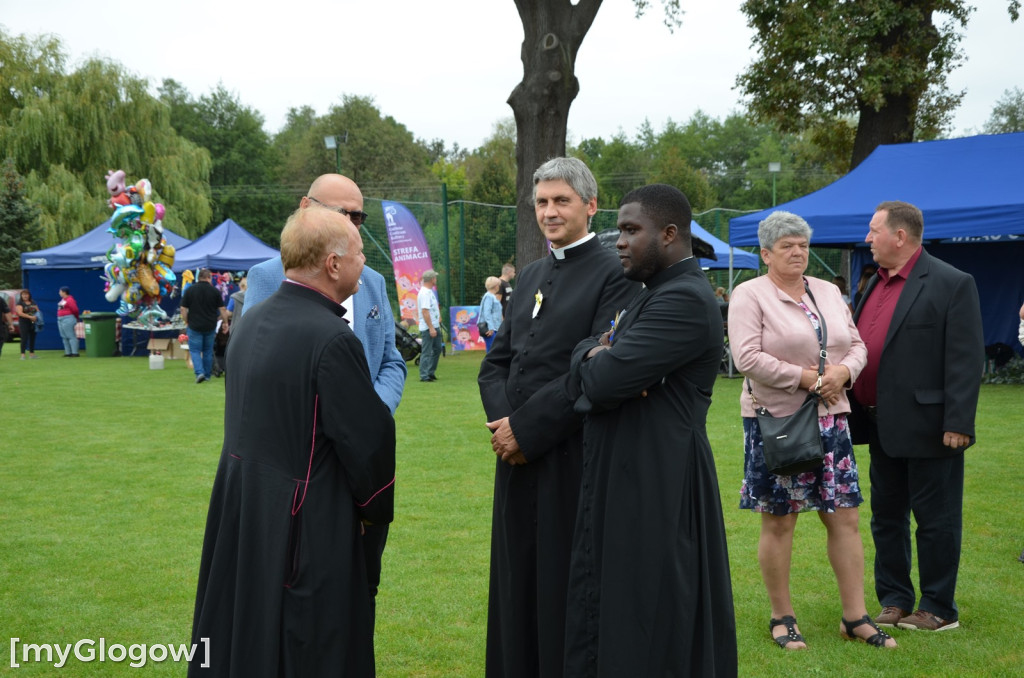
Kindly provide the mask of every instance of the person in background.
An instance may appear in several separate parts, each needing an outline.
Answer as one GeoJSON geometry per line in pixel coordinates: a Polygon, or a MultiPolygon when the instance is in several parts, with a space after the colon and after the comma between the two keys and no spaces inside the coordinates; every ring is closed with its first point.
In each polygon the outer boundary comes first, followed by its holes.
{"type": "Polygon", "coordinates": [[[921,209],[903,201],[886,201],[877,206],[865,237],[879,270],[867,283],[853,317],[869,351],[867,365],[853,388],[854,414],[850,421],[855,443],[870,445],[871,530],[875,545],[875,591],[882,609],[874,620],[880,625],[936,632],[959,627],[959,611],[955,599],[962,540],[965,450],[975,443],[975,419],[985,358],[980,301],[973,277],[930,255],[922,246],[924,221],[921,209]],[[912,583],[911,515],[914,515],[920,600],[912,583]]]}
{"type": "Polygon", "coordinates": [[[848,293],[847,283],[845,278],[840,275],[835,275],[832,281],[839,289],[843,300],[850,309],[852,314],[853,308],[851,299],[848,293]]]}
{"type": "Polygon", "coordinates": [[[876,272],[878,267],[874,264],[864,264],[862,268],[860,276],[858,280],[857,287],[851,299],[851,304],[853,308],[857,307],[863,295],[868,282],[872,279],[876,272]]]}
{"type": "MultiPolygon", "coordinates": [[[[1022,305],[1019,313],[1020,321],[1018,337],[1020,343],[1024,346],[1024,305],[1022,305]]],[[[1024,562],[1024,551],[1023,549],[1018,559],[1020,562],[1024,562]]]]}
{"type": "Polygon", "coordinates": [[[26,360],[26,349],[30,359],[36,359],[35,351],[36,325],[38,307],[34,301],[28,289],[22,289],[17,303],[15,307],[15,314],[18,318],[21,352],[21,360],[26,360]]]}
{"type": "Polygon", "coordinates": [[[435,291],[437,274],[433,269],[427,269],[422,275],[421,287],[417,297],[417,305],[418,327],[422,341],[422,352],[420,360],[420,382],[432,382],[437,380],[435,372],[443,347],[443,340],[440,327],[440,309],[435,291]]]}
{"type": "Polygon", "coordinates": [[[478,320],[486,323],[488,328],[484,338],[486,349],[489,353],[503,317],[501,296],[503,296],[501,291],[502,285],[501,278],[490,276],[485,281],[485,292],[481,300],[478,320]]]}
{"type": "Polygon", "coordinates": [[[513,288],[510,282],[515,278],[516,272],[515,266],[511,263],[505,263],[502,267],[501,275],[499,277],[501,288],[501,293],[500,297],[503,317],[507,311],[508,304],[513,293],[513,288]]]}
{"type": "Polygon", "coordinates": [[[1019,328],[1019,334],[1018,338],[1021,344],[1024,345],[1024,305],[1022,305],[1019,314],[1021,321],[1019,328]]]}
{"type": "Polygon", "coordinates": [[[64,357],[79,357],[79,348],[78,339],[75,333],[75,326],[79,318],[79,310],[76,302],[67,286],[63,286],[58,290],[61,299],[58,303],[57,318],[58,330],[62,340],[65,352],[64,357]]]}
{"type": "Polygon", "coordinates": [[[200,270],[196,282],[185,291],[181,304],[182,321],[187,325],[188,342],[197,384],[207,381],[212,377],[214,354],[214,342],[218,317],[225,323],[228,318],[221,294],[212,284],[212,272],[207,267],[200,270]]]}
{"type": "Polygon", "coordinates": [[[608,329],[616,315],[638,291],[640,285],[624,278],[617,254],[604,247],[588,227],[597,209],[597,181],[583,162],[574,158],[553,158],[534,172],[534,205],[538,228],[551,245],[550,254],[525,266],[503,319],[503,326],[481,364],[478,383],[496,462],[494,487],[485,676],[512,678],[563,675],[566,609],[569,565],[582,470],[582,416],[573,410],[574,402],[567,391],[569,360],[578,341],[608,329]]]}
{"type": "Polygon", "coordinates": [[[859,506],[863,501],[859,485],[859,473],[846,417],[850,409],[847,392],[867,362],[867,351],[836,285],[804,275],[808,264],[811,229],[801,216],[778,210],[759,223],[758,236],[767,274],[736,286],[730,302],[728,325],[730,347],[737,369],[747,377],[740,398],[744,440],[744,477],[740,493],[740,508],[759,513],[761,522],[758,558],[771,610],[769,629],[773,641],[787,651],[807,648],[798,626],[791,599],[790,582],[795,527],[800,513],[815,512],[826,529],[829,561],[836,578],[842,611],[839,635],[881,648],[896,648],[896,641],[879,629],[867,614],[864,590],[864,553],[859,528],[859,506]],[[810,391],[819,394],[818,421],[825,455],[819,468],[791,476],[772,475],[765,462],[761,432],[755,410],[764,406],[775,418],[794,414],[810,391]],[[823,377],[818,375],[822,317],[825,323],[827,357],[823,377]]]}
{"type": "Polygon", "coordinates": [[[4,295],[0,293],[0,355],[2,355],[3,344],[7,341],[9,332],[9,327],[12,322],[12,315],[4,295]]]}
{"type": "Polygon", "coordinates": [[[233,321],[240,319],[244,311],[244,306],[247,288],[247,276],[243,275],[239,282],[239,289],[231,294],[228,301],[226,309],[230,320],[233,321]]]}

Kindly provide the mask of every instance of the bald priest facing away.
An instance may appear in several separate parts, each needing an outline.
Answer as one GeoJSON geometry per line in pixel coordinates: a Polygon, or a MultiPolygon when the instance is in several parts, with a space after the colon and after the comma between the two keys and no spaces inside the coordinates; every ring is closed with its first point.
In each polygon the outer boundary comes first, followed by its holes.
{"type": "Polygon", "coordinates": [[[195,642],[208,637],[210,667],[202,668],[198,656],[190,667],[189,676],[275,677],[374,676],[372,621],[361,534],[362,524],[392,521],[395,466],[394,422],[388,407],[375,395],[362,345],[344,320],[343,300],[357,290],[364,260],[359,233],[347,217],[325,208],[295,211],[281,234],[281,253],[287,279],[271,297],[245,314],[233,329],[228,350],[224,442],[212,492],[201,561],[193,628],[195,642]]]}

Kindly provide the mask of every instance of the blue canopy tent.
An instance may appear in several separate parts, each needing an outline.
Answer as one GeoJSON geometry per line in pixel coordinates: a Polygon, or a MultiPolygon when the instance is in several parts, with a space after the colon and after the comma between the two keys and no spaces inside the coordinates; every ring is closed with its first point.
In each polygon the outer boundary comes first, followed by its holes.
{"type": "MultiPolygon", "coordinates": [[[[774,210],[787,210],[805,218],[813,229],[812,245],[851,246],[862,245],[876,205],[886,200],[902,200],[915,204],[923,211],[925,243],[929,253],[974,276],[980,294],[986,346],[1002,342],[1022,351],[1017,339],[1018,311],[1024,298],[1024,276],[1020,272],[1024,254],[1024,132],[880,146],[849,174],[814,193],[763,211],[730,220],[730,244],[734,246],[757,245],[757,224],[774,210]]],[[[869,251],[863,246],[854,248],[851,270],[857,271],[872,259],[869,251]]]]}
{"type": "Polygon", "coordinates": [[[253,266],[276,256],[279,252],[265,244],[231,219],[228,219],[187,246],[178,251],[173,268],[174,272],[181,272],[187,269],[208,268],[214,271],[246,271],[253,266]]]}
{"type": "Polygon", "coordinates": [[[713,236],[695,221],[691,221],[691,234],[702,239],[711,245],[717,257],[717,261],[700,257],[699,261],[702,268],[711,269],[759,269],[760,259],[758,255],[731,247],[725,242],[713,236]],[[733,256],[730,263],[730,252],[733,256]]]}
{"type": "MultiPolygon", "coordinates": [[[[111,224],[109,220],[79,237],[48,249],[21,254],[22,283],[24,288],[29,289],[44,314],[46,329],[37,336],[36,347],[41,350],[60,349],[63,345],[57,331],[56,318],[57,303],[60,299],[58,291],[61,286],[68,286],[80,309],[93,311],[114,312],[119,304],[107,302],[104,295],[103,268],[107,262],[106,254],[119,240],[108,230],[111,224]]],[[[191,241],[164,228],[164,239],[177,249],[187,246],[191,241]]]]}
{"type": "MultiPolygon", "coordinates": [[[[698,258],[702,269],[759,269],[760,259],[758,255],[734,248],[730,248],[729,244],[713,236],[695,221],[691,221],[691,235],[702,239],[711,246],[717,259],[705,258],[698,258]],[[730,264],[730,251],[732,255],[732,261],[730,264]]],[[[603,245],[610,249],[614,249],[618,234],[618,230],[610,229],[598,234],[603,245]]]]}

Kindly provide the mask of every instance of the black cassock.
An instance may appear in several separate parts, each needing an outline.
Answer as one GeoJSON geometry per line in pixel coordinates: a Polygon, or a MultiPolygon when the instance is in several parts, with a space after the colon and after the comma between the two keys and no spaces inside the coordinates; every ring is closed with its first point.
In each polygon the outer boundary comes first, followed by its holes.
{"type": "Polygon", "coordinates": [[[234,327],[228,348],[224,442],[210,501],[193,624],[193,642],[209,637],[211,667],[203,670],[198,659],[190,665],[189,676],[269,677],[374,676],[371,611],[360,532],[360,519],[382,524],[392,521],[395,466],[394,423],[389,411],[374,391],[361,344],[342,318],[342,307],[312,289],[286,282],[266,301],[252,308],[234,327]]]}
{"type": "Polygon", "coordinates": [[[512,430],[529,463],[512,467],[499,460],[496,465],[492,528],[486,676],[544,678],[561,674],[568,565],[579,490],[581,460],[580,438],[582,417],[573,412],[573,401],[566,389],[571,351],[581,339],[608,328],[616,313],[633,297],[639,286],[625,279],[617,256],[594,239],[565,251],[563,260],[550,255],[525,267],[518,276],[518,284],[492,348],[482,363],[478,381],[488,422],[509,416],[512,430]],[[543,296],[536,314],[538,292],[543,296]]]}
{"type": "Polygon", "coordinates": [[[696,260],[687,259],[653,276],[622,316],[611,347],[584,361],[584,355],[599,343],[596,337],[582,341],[573,353],[571,373],[579,411],[585,412],[583,481],[571,564],[565,676],[690,676],[706,678],[737,675],[735,623],[725,531],[716,470],[706,431],[706,417],[723,349],[723,327],[720,312],[709,285],[696,260]]]}

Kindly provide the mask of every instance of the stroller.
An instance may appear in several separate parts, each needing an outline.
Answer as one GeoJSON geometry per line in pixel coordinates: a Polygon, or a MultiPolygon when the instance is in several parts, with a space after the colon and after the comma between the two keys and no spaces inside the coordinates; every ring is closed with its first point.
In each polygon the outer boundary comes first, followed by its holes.
{"type": "Polygon", "coordinates": [[[395,322],[395,339],[396,347],[403,358],[407,362],[415,359],[415,364],[419,364],[419,359],[422,349],[421,345],[418,339],[408,332],[404,326],[399,322],[395,322]]]}
{"type": "Polygon", "coordinates": [[[228,325],[222,321],[218,321],[213,349],[214,355],[214,362],[212,372],[212,377],[224,377],[226,374],[226,350],[230,339],[230,335],[228,325]]]}

